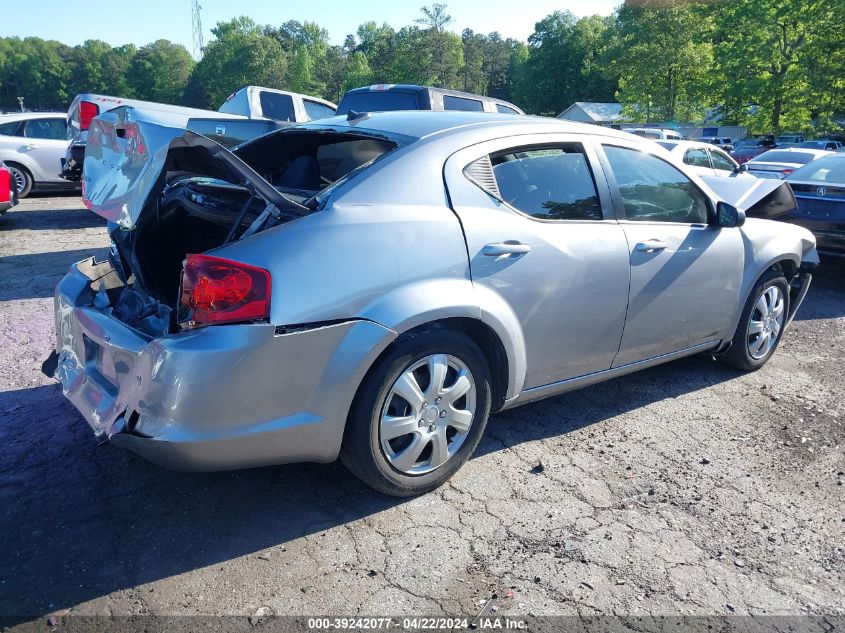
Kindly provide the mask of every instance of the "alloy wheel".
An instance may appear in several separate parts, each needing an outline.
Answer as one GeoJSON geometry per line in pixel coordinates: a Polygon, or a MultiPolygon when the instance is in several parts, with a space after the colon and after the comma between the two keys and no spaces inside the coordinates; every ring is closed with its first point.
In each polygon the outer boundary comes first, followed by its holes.
{"type": "Polygon", "coordinates": [[[19,170],[13,167],[8,167],[9,171],[10,170],[14,180],[17,192],[19,194],[23,191],[26,184],[26,178],[23,173],[19,170]]]}
{"type": "Polygon", "coordinates": [[[404,474],[419,475],[430,472],[443,465],[459,451],[470,430],[476,411],[476,386],[474,377],[466,365],[458,358],[444,354],[434,354],[415,362],[398,377],[389,391],[382,408],[379,426],[379,440],[383,454],[392,467],[404,474]]]}
{"type": "Polygon", "coordinates": [[[747,342],[749,354],[756,360],[764,358],[774,347],[782,330],[784,319],[784,296],[779,286],[769,286],[759,297],[752,310],[747,331],[747,342]]]}

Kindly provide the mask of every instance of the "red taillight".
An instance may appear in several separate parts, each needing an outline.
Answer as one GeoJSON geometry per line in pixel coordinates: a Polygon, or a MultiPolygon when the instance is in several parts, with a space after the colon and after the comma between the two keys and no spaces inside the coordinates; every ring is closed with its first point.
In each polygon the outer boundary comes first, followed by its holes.
{"type": "Polygon", "coordinates": [[[178,320],[185,329],[203,325],[249,321],[269,318],[271,277],[267,270],[208,255],[188,254],[183,270],[178,320]]]}
{"type": "Polygon", "coordinates": [[[81,101],[79,105],[79,111],[80,129],[86,132],[89,128],[93,119],[99,114],[99,108],[97,104],[86,101],[81,101]]]}
{"type": "Polygon", "coordinates": [[[792,173],[795,170],[787,168],[782,170],[782,173],[787,175],[792,173]]]}

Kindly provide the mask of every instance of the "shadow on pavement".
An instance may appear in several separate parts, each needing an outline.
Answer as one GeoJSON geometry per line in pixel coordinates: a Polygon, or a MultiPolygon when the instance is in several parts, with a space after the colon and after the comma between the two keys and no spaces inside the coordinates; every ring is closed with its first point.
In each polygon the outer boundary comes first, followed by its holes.
{"type": "Polygon", "coordinates": [[[813,280],[805,302],[798,311],[795,317],[797,321],[834,318],[845,316],[845,258],[831,257],[823,257],[817,270],[813,272],[813,280]]]}
{"type": "Polygon", "coordinates": [[[67,208],[30,210],[20,206],[12,208],[0,221],[0,235],[7,231],[20,230],[60,230],[102,227],[106,229],[106,220],[88,210],[80,205],[80,208],[67,208]]]}
{"type": "Polygon", "coordinates": [[[0,301],[28,299],[34,298],[51,297],[58,282],[67,272],[71,264],[95,255],[98,260],[103,260],[107,253],[106,248],[90,248],[19,255],[0,256],[0,301]]]}
{"type": "MultiPolygon", "coordinates": [[[[87,425],[63,397],[58,384],[0,393],[0,547],[4,584],[0,597],[0,621],[19,622],[120,590],[212,565],[312,534],[400,505],[404,501],[376,493],[348,474],[339,463],[326,465],[306,464],[223,473],[195,474],[169,472],[108,444],[97,446],[87,425]]],[[[737,374],[699,356],[494,416],[476,454],[482,455],[527,441],[564,434],[650,403],[731,379],[737,374]]]]}

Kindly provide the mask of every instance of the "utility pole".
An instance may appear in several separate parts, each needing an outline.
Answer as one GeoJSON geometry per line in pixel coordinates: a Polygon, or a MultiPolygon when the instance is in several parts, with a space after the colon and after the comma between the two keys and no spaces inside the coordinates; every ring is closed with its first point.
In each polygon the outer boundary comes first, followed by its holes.
{"type": "Polygon", "coordinates": [[[194,58],[198,60],[202,57],[204,47],[202,26],[200,13],[201,11],[201,5],[199,4],[199,0],[191,0],[192,14],[193,51],[194,58]]]}

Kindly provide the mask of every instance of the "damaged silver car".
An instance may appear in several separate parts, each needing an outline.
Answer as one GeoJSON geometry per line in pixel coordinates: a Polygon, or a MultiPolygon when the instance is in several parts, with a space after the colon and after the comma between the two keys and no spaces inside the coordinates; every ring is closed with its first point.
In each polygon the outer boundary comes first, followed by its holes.
{"type": "Polygon", "coordinates": [[[273,132],[229,152],[212,141],[124,107],[95,118],[84,163],[84,199],[89,208],[108,219],[112,245],[107,261],[76,263],[56,289],[57,360],[55,375],[96,434],[167,467],[202,470],[229,469],[302,461],[329,462],[339,457],[353,473],[378,490],[395,495],[419,494],[442,484],[473,454],[491,413],[702,351],[744,370],[756,370],[770,359],[807,290],[817,258],[813,234],[797,226],[744,216],[788,212],[795,203],[787,184],[752,180],[741,190],[718,194],[704,180],[676,165],[658,144],[613,130],[541,118],[469,113],[394,112],[337,117],[273,132]]]}

